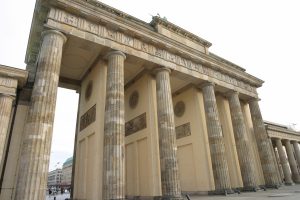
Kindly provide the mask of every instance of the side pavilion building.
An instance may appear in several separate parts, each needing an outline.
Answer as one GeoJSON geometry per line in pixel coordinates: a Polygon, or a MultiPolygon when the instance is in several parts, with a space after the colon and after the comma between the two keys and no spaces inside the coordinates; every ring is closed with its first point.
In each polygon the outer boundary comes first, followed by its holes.
{"type": "MultiPolygon", "coordinates": [[[[12,76],[0,69],[0,104],[1,108],[0,151],[2,171],[1,180],[1,199],[30,200],[43,200],[45,196],[57,92],[58,87],[73,89],[80,94],[73,165],[73,181],[72,198],[77,200],[90,199],[112,200],[130,198],[142,198],[182,199],[182,193],[231,193],[236,189],[256,191],[259,187],[277,187],[282,183],[271,141],[267,134],[258,104],[257,88],[262,87],[263,81],[247,73],[246,70],[210,52],[211,43],[159,17],[154,17],[149,24],[95,0],[37,0],[32,23],[26,55],[27,70],[21,72],[21,76],[12,76]]],[[[288,145],[288,152],[297,152],[298,145],[288,145]]],[[[290,166],[297,166],[296,160],[291,159],[290,166]]],[[[297,177],[297,170],[293,169],[293,177],[297,177]]]]}

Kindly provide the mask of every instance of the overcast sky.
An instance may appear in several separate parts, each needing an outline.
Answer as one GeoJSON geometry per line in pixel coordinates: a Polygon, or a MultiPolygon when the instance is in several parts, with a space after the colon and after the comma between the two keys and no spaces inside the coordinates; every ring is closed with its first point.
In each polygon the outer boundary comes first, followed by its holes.
{"type": "MultiPolygon", "coordinates": [[[[251,74],[265,81],[263,87],[258,90],[261,100],[260,105],[263,117],[266,120],[288,125],[294,125],[296,129],[300,130],[300,95],[299,91],[300,81],[300,58],[299,54],[300,42],[300,27],[299,23],[300,15],[300,1],[294,0],[209,0],[163,1],[159,0],[104,0],[103,2],[147,22],[151,22],[151,16],[159,13],[161,17],[165,17],[171,22],[207,40],[213,44],[210,51],[246,69],[251,74]]],[[[24,59],[35,0],[13,1],[0,0],[1,9],[0,16],[0,64],[16,67],[25,69],[24,59]]],[[[59,89],[55,120],[50,169],[54,169],[57,162],[61,165],[66,158],[72,155],[76,116],[76,112],[78,96],[74,91],[59,89]]]]}

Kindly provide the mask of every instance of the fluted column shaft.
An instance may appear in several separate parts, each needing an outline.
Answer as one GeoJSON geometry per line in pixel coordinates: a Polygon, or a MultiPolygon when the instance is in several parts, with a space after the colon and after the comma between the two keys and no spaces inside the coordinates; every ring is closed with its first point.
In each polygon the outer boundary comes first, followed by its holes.
{"type": "Polygon", "coordinates": [[[247,131],[244,118],[241,107],[239,99],[238,94],[237,92],[230,92],[228,95],[229,99],[229,103],[232,121],[233,128],[235,137],[236,145],[241,171],[244,187],[246,190],[251,189],[249,190],[254,189],[258,187],[258,184],[256,178],[254,164],[254,156],[252,152],[249,139],[247,135],[247,131]]]}
{"type": "MultiPolygon", "coordinates": [[[[274,147],[273,147],[276,158],[277,165],[279,170],[279,175],[281,183],[285,182],[284,181],[284,176],[283,169],[281,165],[280,158],[279,154],[278,149],[276,151],[274,147]]],[[[275,145],[276,147],[276,144],[275,145]]]]}
{"type": "Polygon", "coordinates": [[[288,164],[286,156],[283,148],[282,143],[280,139],[276,138],[275,140],[276,142],[276,146],[278,151],[281,164],[284,176],[285,182],[285,184],[289,185],[293,184],[292,178],[291,175],[288,164]]]}
{"type": "Polygon", "coordinates": [[[125,54],[119,51],[113,51],[107,54],[108,62],[106,91],[105,121],[104,124],[104,143],[103,166],[103,200],[110,200],[125,199],[125,127],[124,104],[124,61],[126,58],[125,54]]]}
{"type": "Polygon", "coordinates": [[[254,133],[256,140],[257,145],[260,159],[264,176],[265,182],[267,187],[274,187],[278,185],[279,185],[276,170],[276,166],[273,157],[272,151],[265,128],[262,116],[260,110],[259,105],[257,100],[253,100],[249,102],[250,111],[253,124],[254,133]]]}
{"type": "Polygon", "coordinates": [[[210,150],[212,164],[214,176],[215,186],[216,191],[223,191],[230,190],[231,186],[228,167],[225,150],[225,145],[223,139],[223,135],[219,117],[214,89],[214,85],[211,83],[205,83],[202,87],[204,102],[206,120],[208,135],[210,150]]]}
{"type": "Polygon", "coordinates": [[[279,167],[275,153],[275,149],[273,148],[273,144],[271,138],[268,138],[269,144],[272,154],[272,159],[275,166],[276,174],[277,181],[278,185],[276,186],[280,186],[282,183],[282,178],[281,176],[279,167]]]}
{"type": "Polygon", "coordinates": [[[293,145],[296,157],[297,163],[300,169],[300,154],[299,143],[297,141],[293,141],[291,142],[293,145]]]}
{"type": "Polygon", "coordinates": [[[172,98],[171,92],[170,79],[169,75],[170,71],[165,68],[161,68],[156,70],[156,79],[157,101],[158,127],[159,135],[160,159],[161,174],[162,192],[164,199],[177,199],[181,198],[181,191],[179,177],[179,172],[177,158],[177,153],[176,138],[174,116],[172,98]]]}
{"type": "Polygon", "coordinates": [[[19,174],[17,183],[16,198],[18,200],[44,200],[47,186],[47,179],[52,136],[54,117],[58,84],[61,62],[63,45],[67,38],[61,33],[57,31],[50,30],[50,31],[43,32],[43,39],[38,61],[37,71],[31,98],[31,103],[26,123],[20,163],[19,168],[19,174]]]}
{"type": "Polygon", "coordinates": [[[2,165],[5,145],[6,140],[8,133],[10,119],[14,97],[9,95],[1,94],[0,95],[0,166],[2,165]]]}
{"type": "Polygon", "coordinates": [[[285,140],[286,153],[287,153],[288,159],[292,174],[292,178],[294,182],[299,183],[300,183],[300,176],[298,170],[296,161],[294,155],[292,148],[292,146],[289,140],[285,140]]]}

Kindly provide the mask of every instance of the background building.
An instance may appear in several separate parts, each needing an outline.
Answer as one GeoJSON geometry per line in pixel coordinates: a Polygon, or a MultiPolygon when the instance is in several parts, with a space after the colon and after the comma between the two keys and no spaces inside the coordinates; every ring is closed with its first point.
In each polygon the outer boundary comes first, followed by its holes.
{"type": "Polygon", "coordinates": [[[61,185],[62,175],[62,169],[58,168],[54,170],[49,172],[48,175],[48,184],[47,184],[49,188],[52,187],[57,187],[61,185]]]}
{"type": "Polygon", "coordinates": [[[63,164],[62,171],[62,175],[61,186],[65,188],[69,188],[71,186],[72,172],[73,157],[71,157],[67,159],[63,164]]]}

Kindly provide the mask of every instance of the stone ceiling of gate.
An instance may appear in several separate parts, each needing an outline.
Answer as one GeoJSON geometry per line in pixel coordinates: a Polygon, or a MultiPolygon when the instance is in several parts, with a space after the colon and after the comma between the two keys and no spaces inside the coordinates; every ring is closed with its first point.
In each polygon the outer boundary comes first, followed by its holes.
{"type": "MultiPolygon", "coordinates": [[[[73,36],[69,36],[66,44],[64,48],[60,75],[62,82],[67,79],[71,83],[75,83],[82,80],[89,69],[96,63],[98,59],[104,58],[110,49],[104,46],[93,43],[73,36]]],[[[124,76],[125,85],[128,84],[141,74],[145,72],[150,72],[156,65],[146,60],[140,59],[137,57],[128,55],[125,61],[124,68],[124,76]]],[[[185,76],[182,74],[174,72],[171,77],[172,92],[175,92],[194,82],[193,81],[192,77],[185,76]]],[[[69,87],[65,84],[61,83],[61,87],[69,87]]],[[[195,84],[197,80],[198,79],[194,79],[195,84]]],[[[76,86],[73,87],[76,88],[76,86]]]]}
{"type": "Polygon", "coordinates": [[[246,73],[244,69],[213,54],[209,54],[208,49],[210,43],[180,28],[173,24],[156,17],[150,24],[148,24],[119,11],[95,1],[69,0],[51,0],[43,6],[36,6],[32,28],[26,56],[29,71],[34,72],[34,66],[29,63],[33,63],[37,51],[36,48],[41,39],[38,34],[42,29],[49,28],[59,30],[67,35],[68,40],[64,48],[61,72],[61,77],[68,80],[81,81],[88,69],[89,70],[99,58],[104,57],[107,52],[111,49],[123,51],[127,56],[125,63],[125,83],[129,82],[142,72],[158,66],[164,66],[173,70],[171,81],[173,92],[191,84],[199,84],[204,81],[213,81],[217,86],[217,91],[225,92],[229,89],[237,90],[241,95],[242,98],[257,97],[256,88],[261,86],[263,81],[253,76],[246,73]],[[37,14],[40,9],[49,14],[37,14]],[[41,26],[41,18],[45,17],[44,23],[41,26]]]}

